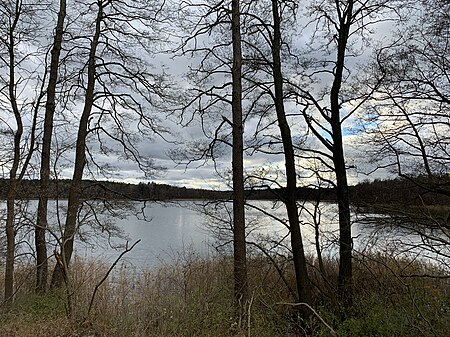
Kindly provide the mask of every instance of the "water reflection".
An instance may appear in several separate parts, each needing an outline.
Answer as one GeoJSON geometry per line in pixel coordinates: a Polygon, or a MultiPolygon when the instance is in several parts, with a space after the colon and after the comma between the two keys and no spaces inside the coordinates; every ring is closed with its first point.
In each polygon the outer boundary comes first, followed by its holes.
{"type": "MultiPolygon", "coordinates": [[[[90,223],[81,227],[75,249],[75,255],[89,258],[93,257],[112,261],[119,255],[128,240],[129,246],[138,240],[142,240],[134,249],[125,256],[124,260],[138,268],[148,268],[171,262],[193,252],[207,257],[218,249],[226,252],[231,250],[231,203],[202,203],[188,201],[166,203],[139,203],[110,205],[113,209],[102,208],[95,201],[87,205],[81,212],[84,219],[90,223]],[[94,209],[98,214],[90,214],[94,209]]],[[[407,231],[398,226],[392,226],[390,218],[381,214],[353,213],[352,231],[354,239],[354,249],[361,253],[410,251],[434,260],[433,251],[424,251],[421,246],[424,237],[414,234],[411,230],[407,231]],[[379,225],[384,222],[391,225],[379,225]]],[[[246,214],[248,241],[256,242],[270,250],[289,255],[289,238],[287,226],[287,218],[284,205],[268,201],[253,201],[247,208],[246,214]]],[[[337,205],[330,203],[315,204],[311,202],[304,202],[299,209],[302,232],[306,254],[316,255],[316,239],[323,255],[327,257],[338,257],[338,232],[337,205]]],[[[66,202],[51,204],[52,213],[50,215],[51,230],[56,236],[62,227],[57,221],[64,218],[66,202]]],[[[33,242],[32,221],[37,202],[32,200],[28,205],[29,224],[23,227],[23,233],[19,233],[18,238],[21,242],[33,242]]],[[[28,253],[32,251],[31,245],[19,245],[18,253],[28,253]]],[[[58,242],[49,235],[49,253],[56,248],[58,242]]],[[[0,206],[4,211],[5,207],[3,202],[0,206]]]]}
{"type": "MultiPolygon", "coordinates": [[[[126,256],[126,260],[138,267],[150,267],[171,262],[179,258],[186,251],[195,252],[205,256],[212,254],[217,250],[224,252],[231,252],[231,204],[217,203],[201,204],[197,202],[183,201],[182,202],[163,204],[150,204],[145,207],[144,216],[152,221],[146,221],[140,216],[130,216],[115,222],[127,235],[130,243],[141,240],[138,246],[126,256]]],[[[290,243],[287,226],[287,216],[283,204],[268,201],[253,201],[251,205],[247,207],[246,214],[248,241],[257,242],[272,251],[276,250],[280,253],[289,254],[290,243]]],[[[300,208],[301,226],[306,253],[310,255],[316,255],[316,237],[315,226],[318,226],[318,238],[321,251],[324,257],[336,258],[338,253],[338,230],[337,205],[330,203],[324,203],[317,205],[306,201],[300,208]]],[[[380,250],[384,249],[382,243],[388,243],[386,236],[382,240],[375,241],[372,234],[374,230],[356,221],[353,225],[354,247],[357,251],[371,250],[376,246],[380,250]]],[[[79,255],[100,257],[110,259],[118,255],[117,251],[109,249],[99,249],[87,250],[80,244],[76,250],[79,255]]],[[[115,240],[116,244],[125,241],[115,240]]]]}

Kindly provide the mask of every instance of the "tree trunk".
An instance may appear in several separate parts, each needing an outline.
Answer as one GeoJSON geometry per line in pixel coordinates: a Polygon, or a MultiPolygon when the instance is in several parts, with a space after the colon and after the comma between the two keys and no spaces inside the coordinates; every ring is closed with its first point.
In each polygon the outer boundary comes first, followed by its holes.
{"type": "Polygon", "coordinates": [[[18,184],[16,177],[20,159],[20,145],[23,129],[22,120],[14,97],[12,103],[16,119],[17,127],[14,139],[14,152],[13,163],[10,174],[9,188],[7,198],[7,218],[6,225],[7,247],[7,251],[5,271],[5,302],[11,302],[14,294],[14,277],[15,243],[15,200],[18,184]]]}
{"type": "Polygon", "coordinates": [[[338,291],[338,297],[343,306],[344,314],[348,313],[352,306],[353,290],[352,253],[352,241],[349,202],[348,187],[343,149],[341,130],[338,130],[333,127],[334,148],[333,157],[337,186],[338,211],[339,215],[339,253],[340,257],[339,266],[338,291]]]}
{"type": "Polygon", "coordinates": [[[91,45],[88,62],[88,83],[85,95],[85,99],[83,111],[80,119],[77,137],[75,161],[74,171],[69,193],[68,206],[62,244],[61,251],[63,265],[57,263],[52,276],[51,285],[59,287],[64,283],[64,275],[68,271],[61,268],[68,268],[73,251],[74,239],[77,227],[77,218],[81,195],[82,180],[86,159],[86,151],[85,147],[90,114],[92,110],[94,102],[96,59],[97,47],[99,43],[101,28],[101,22],[103,18],[103,3],[99,3],[99,6],[96,21],[96,28],[91,45]]]}
{"type": "Polygon", "coordinates": [[[339,94],[342,83],[343,74],[345,63],[345,56],[348,38],[353,15],[353,1],[348,1],[348,6],[342,17],[339,28],[337,57],[335,71],[335,75],[330,94],[331,114],[331,121],[333,144],[333,160],[336,179],[339,220],[339,254],[340,258],[339,263],[338,296],[343,309],[342,313],[345,317],[349,312],[353,303],[353,282],[352,259],[352,243],[350,211],[348,189],[344,152],[340,112],[339,94]]]}
{"type": "Polygon", "coordinates": [[[34,151],[37,111],[40,101],[43,96],[42,91],[39,96],[35,106],[30,137],[30,147],[26,155],[19,174],[19,167],[21,162],[22,150],[22,138],[24,130],[22,116],[22,112],[19,107],[17,95],[17,86],[23,79],[16,81],[16,71],[17,67],[16,58],[16,51],[15,47],[19,45],[20,35],[25,32],[18,30],[20,20],[25,13],[23,5],[21,1],[16,1],[6,4],[2,4],[2,11],[4,14],[5,5],[13,15],[7,28],[6,37],[2,42],[8,51],[8,57],[1,60],[6,63],[9,70],[9,76],[7,88],[10,107],[13,113],[16,126],[16,130],[14,134],[12,163],[9,175],[9,182],[6,200],[7,209],[6,224],[6,237],[7,243],[5,267],[5,280],[4,297],[6,303],[12,303],[14,294],[14,270],[16,241],[15,243],[16,231],[15,223],[16,213],[15,206],[17,191],[25,173],[34,151]]]}
{"type": "MultiPolygon", "coordinates": [[[[291,239],[291,244],[293,255],[297,290],[298,296],[297,300],[300,302],[311,304],[312,295],[310,281],[308,275],[306,260],[298,215],[296,192],[297,188],[296,181],[296,177],[295,158],[291,135],[291,130],[286,118],[283,93],[283,78],[281,66],[281,35],[280,18],[278,4],[278,0],[272,0],[272,8],[274,24],[274,32],[272,44],[273,70],[275,107],[284,150],[286,173],[286,187],[284,195],[284,201],[288,216],[291,239]]],[[[309,315],[310,311],[305,307],[301,305],[300,309],[304,317],[309,315]]]]}
{"type": "Polygon", "coordinates": [[[248,298],[247,270],[246,255],[245,228],[244,191],[243,172],[243,134],[244,130],[242,114],[242,85],[241,81],[242,61],[240,23],[240,0],[232,0],[232,34],[233,56],[232,81],[233,85],[232,94],[232,120],[233,128],[232,132],[233,136],[232,162],[233,178],[233,224],[234,246],[234,291],[235,301],[238,317],[243,317],[245,314],[245,310],[248,298]]]}
{"type": "Polygon", "coordinates": [[[22,133],[22,126],[16,132],[15,138],[13,166],[10,173],[9,189],[7,197],[7,213],[6,226],[7,246],[7,250],[5,266],[5,302],[12,302],[14,293],[14,277],[15,243],[15,200],[18,183],[16,176],[19,162],[20,150],[20,141],[22,133]]]}
{"type": "Polygon", "coordinates": [[[56,104],[55,102],[57,81],[58,77],[59,60],[64,30],[64,22],[66,14],[66,0],[60,0],[60,6],[55,34],[53,47],[51,53],[50,73],[47,91],[47,97],[44,124],[44,131],[42,143],[41,165],[40,170],[40,193],[38,205],[37,223],[35,230],[35,240],[37,265],[36,282],[36,291],[45,291],[47,282],[48,270],[46,239],[48,199],[48,194],[50,175],[50,161],[51,147],[53,128],[53,122],[56,104]]]}
{"type": "Polygon", "coordinates": [[[21,142],[23,131],[23,126],[22,119],[17,102],[15,89],[16,84],[15,77],[15,52],[14,48],[16,44],[15,41],[15,32],[21,13],[19,8],[15,8],[17,9],[12,25],[10,26],[8,39],[9,73],[9,80],[8,87],[9,99],[14,116],[17,128],[14,137],[14,147],[13,160],[9,178],[9,188],[7,196],[7,212],[6,227],[7,251],[5,265],[5,300],[7,303],[12,301],[14,293],[14,277],[15,243],[15,199],[17,187],[17,173],[20,160],[21,148],[21,142]]]}

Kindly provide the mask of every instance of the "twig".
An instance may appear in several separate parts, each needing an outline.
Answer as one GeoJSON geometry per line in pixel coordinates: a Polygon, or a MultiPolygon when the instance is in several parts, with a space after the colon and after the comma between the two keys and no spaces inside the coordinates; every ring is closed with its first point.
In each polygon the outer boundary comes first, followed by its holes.
{"type": "Polygon", "coordinates": [[[108,277],[111,272],[124,255],[132,250],[141,240],[140,239],[134,243],[130,248],[128,248],[128,244],[124,251],[118,256],[114,262],[110,267],[100,282],[96,285],[90,301],[90,302],[86,317],[85,319],[88,317],[91,311],[96,294],[99,288],[105,281],[108,277]]]}
{"type": "Polygon", "coordinates": [[[309,304],[305,303],[292,303],[280,302],[275,304],[280,305],[299,306],[303,305],[304,306],[305,306],[311,310],[319,319],[331,332],[332,336],[336,337],[338,336],[337,334],[331,326],[325,322],[325,321],[309,304]]]}
{"type": "Polygon", "coordinates": [[[252,336],[251,335],[251,311],[254,298],[254,292],[251,297],[248,306],[248,337],[252,336]]]}

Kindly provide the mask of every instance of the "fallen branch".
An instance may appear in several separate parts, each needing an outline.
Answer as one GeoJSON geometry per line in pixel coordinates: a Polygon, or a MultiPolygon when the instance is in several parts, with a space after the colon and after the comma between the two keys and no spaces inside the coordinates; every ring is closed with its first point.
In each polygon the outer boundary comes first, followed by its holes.
{"type": "Polygon", "coordinates": [[[141,240],[137,240],[132,246],[128,248],[128,242],[127,242],[125,250],[118,256],[114,262],[110,267],[102,279],[95,287],[92,295],[87,313],[85,320],[86,320],[90,313],[95,299],[96,294],[100,286],[103,284],[117,264],[122,258],[125,254],[131,251],[141,240]]]}
{"type": "Polygon", "coordinates": [[[309,304],[305,303],[290,303],[280,302],[275,304],[280,305],[299,306],[303,305],[304,306],[305,306],[311,310],[319,319],[331,332],[332,336],[336,337],[338,336],[337,334],[331,326],[325,322],[325,321],[309,304]]]}

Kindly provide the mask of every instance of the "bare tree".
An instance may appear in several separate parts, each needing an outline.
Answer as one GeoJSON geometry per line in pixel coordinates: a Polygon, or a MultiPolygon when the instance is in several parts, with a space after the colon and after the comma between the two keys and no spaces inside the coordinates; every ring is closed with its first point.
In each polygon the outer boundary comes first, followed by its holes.
{"type": "Polygon", "coordinates": [[[154,53],[152,42],[160,32],[157,26],[161,5],[156,2],[152,3],[137,1],[105,1],[101,0],[96,2],[96,11],[93,15],[91,4],[82,2],[77,10],[82,14],[78,19],[80,26],[75,25],[70,28],[71,39],[63,47],[67,54],[64,59],[65,67],[72,69],[68,72],[75,75],[75,84],[68,80],[67,87],[74,97],[83,96],[83,108],[79,118],[75,149],[75,157],[73,175],[69,195],[61,252],[63,263],[56,266],[52,278],[52,285],[62,285],[64,271],[62,266],[68,267],[72,256],[75,236],[77,232],[77,218],[82,201],[82,181],[86,164],[90,160],[93,166],[98,165],[87,144],[90,138],[97,141],[101,150],[108,151],[111,147],[108,142],[117,144],[121,149],[121,154],[125,160],[133,160],[147,175],[151,175],[156,167],[152,160],[140,155],[138,147],[138,137],[150,137],[163,134],[167,130],[159,124],[159,118],[150,110],[156,105],[158,97],[162,97],[165,87],[165,76],[152,72],[148,63],[146,57],[154,53]],[[85,56],[86,63],[82,63],[85,56]]]}
{"type": "Polygon", "coordinates": [[[334,184],[337,196],[339,220],[339,269],[338,296],[342,305],[344,317],[352,306],[353,290],[352,243],[350,209],[346,160],[344,154],[344,141],[343,130],[345,124],[350,118],[373,93],[373,88],[363,94],[354,92],[349,85],[355,73],[355,65],[350,66],[353,57],[363,55],[368,42],[371,27],[378,23],[391,20],[397,16],[398,3],[390,1],[312,1],[308,7],[309,23],[304,29],[313,28],[309,50],[305,50],[305,57],[301,57],[301,67],[306,70],[298,74],[300,78],[309,79],[303,83],[295,79],[290,81],[292,92],[296,95],[302,114],[310,132],[318,142],[318,146],[312,152],[334,175],[333,179],[327,178],[328,182],[334,184]],[[332,83],[329,87],[326,83],[332,83]]]}
{"type": "Polygon", "coordinates": [[[375,60],[370,69],[371,80],[365,83],[375,88],[373,82],[379,82],[374,96],[366,105],[366,112],[361,115],[361,126],[366,134],[360,140],[360,145],[366,149],[365,155],[370,159],[360,168],[367,173],[381,171],[396,176],[402,184],[410,189],[416,198],[407,202],[400,200],[388,206],[377,204],[371,206],[381,210],[387,214],[385,221],[379,221],[378,225],[396,231],[411,234],[421,239],[409,241],[405,236],[398,248],[407,252],[415,251],[436,261],[446,268],[448,267],[449,245],[448,225],[450,220],[448,205],[450,194],[450,183],[448,175],[450,162],[450,85],[449,34],[450,30],[449,13],[450,6],[447,2],[438,0],[418,3],[408,13],[411,20],[405,20],[396,30],[390,45],[377,50],[375,60]]]}
{"type": "Polygon", "coordinates": [[[243,145],[243,139],[244,129],[242,107],[242,85],[241,81],[242,71],[242,64],[240,10],[240,0],[232,0],[231,12],[231,23],[233,54],[232,81],[232,123],[233,145],[232,152],[233,188],[233,208],[234,260],[235,298],[238,310],[239,316],[243,316],[246,312],[248,296],[247,271],[246,261],[245,222],[245,212],[244,207],[245,203],[244,190],[243,145]]]}
{"type": "MultiPolygon", "coordinates": [[[[256,152],[262,152],[269,153],[277,150],[273,149],[275,144],[280,144],[280,152],[284,155],[286,186],[282,190],[280,198],[285,205],[289,222],[287,226],[290,232],[291,244],[295,270],[297,290],[297,300],[302,303],[312,304],[312,290],[309,278],[299,218],[299,209],[297,205],[297,178],[296,149],[293,142],[291,127],[289,123],[285,106],[285,101],[289,99],[285,96],[284,85],[285,81],[282,69],[283,63],[281,58],[285,55],[285,63],[288,63],[289,52],[282,53],[284,49],[289,49],[288,36],[283,36],[289,28],[283,27],[295,21],[295,16],[297,9],[295,2],[291,1],[270,1],[272,11],[264,14],[261,9],[265,7],[257,8],[249,15],[252,19],[248,24],[251,38],[246,39],[248,46],[246,61],[252,65],[257,71],[246,75],[246,79],[252,83],[258,90],[257,101],[254,105],[260,105],[255,110],[260,111],[259,115],[261,128],[257,129],[250,144],[256,152]],[[268,145],[262,132],[269,129],[271,124],[278,124],[279,138],[276,133],[270,134],[268,145]],[[276,117],[269,116],[274,109],[276,117]],[[268,102],[263,101],[265,96],[269,97],[268,102]],[[262,37],[262,42],[258,41],[258,37],[262,37]],[[271,53],[271,58],[267,55],[267,51],[271,53]]],[[[306,306],[301,306],[304,316],[308,316],[309,312],[306,306]]]]}
{"type": "Polygon", "coordinates": [[[243,138],[244,132],[244,122],[247,114],[243,112],[244,91],[242,81],[242,9],[243,5],[239,0],[231,1],[215,1],[200,3],[182,3],[180,12],[183,18],[179,19],[181,31],[186,32],[178,52],[185,56],[189,54],[194,55],[200,59],[197,66],[192,67],[190,75],[191,86],[188,93],[178,98],[178,105],[181,112],[180,123],[185,125],[191,123],[195,118],[199,118],[202,124],[201,128],[208,140],[206,144],[202,142],[197,142],[193,153],[176,153],[177,160],[190,162],[198,160],[215,160],[229,151],[224,148],[229,146],[232,152],[233,225],[234,269],[234,295],[237,318],[241,319],[245,316],[248,297],[248,292],[246,258],[246,238],[244,180],[244,168],[243,164],[244,146],[243,138]],[[191,11],[191,16],[183,16],[187,11],[191,11]],[[231,118],[227,113],[231,109],[231,118]]]}
{"type": "Polygon", "coordinates": [[[38,212],[35,235],[37,274],[36,283],[36,289],[39,291],[45,291],[47,285],[48,263],[46,233],[47,228],[48,194],[50,175],[50,165],[54,115],[56,107],[56,90],[58,79],[58,71],[64,31],[64,23],[66,16],[66,0],[59,1],[59,8],[58,17],[55,29],[53,47],[52,45],[49,75],[49,79],[46,92],[47,93],[45,109],[44,126],[42,144],[40,170],[40,194],[38,206],[38,212]]]}
{"type": "Polygon", "coordinates": [[[449,22],[448,13],[449,5],[435,0],[409,12],[411,16],[420,18],[399,27],[395,40],[389,47],[379,49],[372,73],[373,78],[382,79],[382,85],[378,88],[376,98],[369,102],[368,109],[370,113],[363,115],[362,125],[369,136],[372,146],[369,152],[372,159],[373,169],[387,169],[404,178],[426,175],[430,184],[434,179],[436,186],[427,186],[448,195],[440,186],[439,177],[447,175],[450,158],[449,139],[450,80],[448,74],[450,63],[448,56],[449,50],[449,22]]]}
{"type": "Polygon", "coordinates": [[[17,227],[16,223],[16,195],[21,181],[25,175],[35,147],[35,136],[37,112],[43,96],[35,70],[30,64],[30,59],[38,59],[37,55],[21,51],[24,44],[33,43],[38,25],[32,18],[37,16],[36,9],[31,5],[18,0],[10,2],[1,2],[0,11],[2,17],[0,29],[4,35],[0,40],[0,44],[5,51],[0,54],[1,67],[7,71],[0,74],[1,86],[0,93],[5,99],[0,102],[5,111],[12,112],[14,126],[10,126],[8,120],[3,120],[9,133],[13,135],[11,163],[9,165],[9,185],[7,195],[7,211],[6,226],[7,248],[5,276],[5,301],[12,301],[14,290],[14,265],[16,244],[15,240],[17,227]],[[37,87],[36,98],[27,98],[24,93],[32,84],[37,87]],[[31,125],[24,125],[24,120],[31,116],[31,125]]]}
{"type": "MultiPolygon", "coordinates": [[[[299,297],[302,302],[310,302],[311,292],[307,275],[306,262],[300,230],[296,200],[296,178],[294,150],[284,108],[283,79],[281,72],[281,35],[278,3],[273,5],[276,12],[273,19],[270,12],[266,13],[255,2],[245,2],[241,11],[241,25],[245,34],[241,35],[241,44],[245,47],[243,53],[243,70],[240,75],[244,83],[240,100],[245,104],[244,123],[255,116],[261,118],[268,111],[277,111],[278,119],[283,136],[283,143],[286,147],[286,166],[289,171],[288,186],[282,198],[289,210],[289,227],[292,231],[292,239],[299,297]],[[270,96],[270,104],[260,103],[265,96],[270,96]],[[274,62],[263,52],[273,53],[274,62]]],[[[203,124],[218,117],[222,123],[203,128],[210,142],[199,149],[191,158],[182,153],[189,162],[193,158],[202,159],[209,156],[214,159],[218,154],[222,154],[221,145],[226,144],[234,149],[234,143],[238,144],[238,153],[249,148],[230,140],[230,135],[226,127],[231,125],[233,135],[236,124],[229,121],[223,111],[228,104],[234,104],[233,96],[229,99],[228,87],[235,84],[235,77],[228,81],[226,75],[233,74],[233,69],[229,69],[232,62],[225,52],[231,42],[227,39],[228,32],[223,30],[229,23],[229,14],[224,2],[204,4],[205,14],[199,16],[199,22],[188,23],[196,28],[187,40],[195,46],[190,50],[187,43],[183,45],[184,53],[195,53],[203,57],[191,78],[198,81],[198,86],[193,89],[192,99],[188,100],[182,109],[184,119],[190,120],[186,115],[189,108],[199,115],[203,124]],[[203,44],[201,37],[208,33],[218,34],[219,39],[208,45],[203,44]],[[219,84],[222,75],[225,79],[223,85],[219,84]]],[[[240,175],[240,171],[233,166],[233,177],[240,175]]],[[[283,10],[290,6],[283,6],[283,10]]],[[[289,1],[289,5],[295,6],[289,1]]],[[[260,150],[260,144],[256,145],[260,150]]]]}

